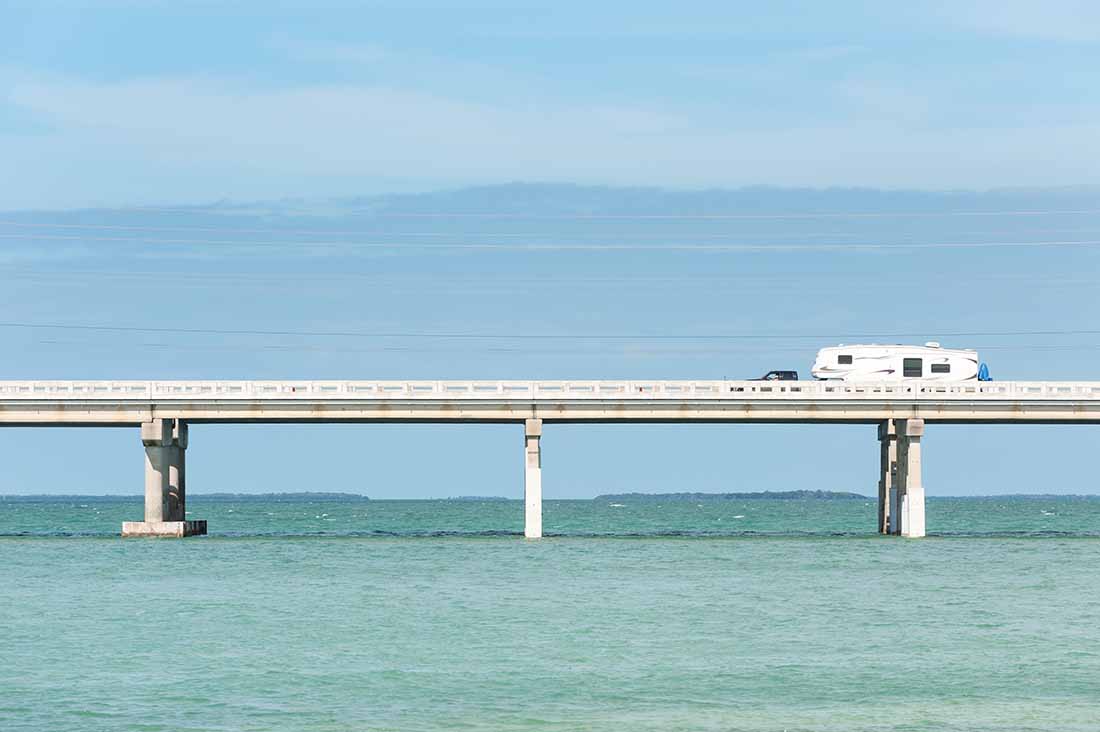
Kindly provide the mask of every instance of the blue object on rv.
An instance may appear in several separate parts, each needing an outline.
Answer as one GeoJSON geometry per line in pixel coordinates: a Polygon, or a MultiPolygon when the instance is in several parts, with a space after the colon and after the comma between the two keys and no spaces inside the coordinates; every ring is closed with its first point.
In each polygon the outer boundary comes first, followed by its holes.
{"type": "Polygon", "coordinates": [[[977,377],[979,381],[988,382],[992,381],[987,364],[982,362],[979,367],[977,377]]]}

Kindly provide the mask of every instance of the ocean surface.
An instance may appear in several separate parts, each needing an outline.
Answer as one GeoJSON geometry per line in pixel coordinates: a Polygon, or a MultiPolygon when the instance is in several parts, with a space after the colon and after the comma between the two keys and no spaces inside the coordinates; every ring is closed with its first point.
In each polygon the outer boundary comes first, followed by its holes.
{"type": "Polygon", "coordinates": [[[189,497],[189,514],[209,520],[211,536],[181,540],[121,540],[120,522],[142,518],[140,499],[0,500],[0,730],[1097,730],[1100,720],[1100,498],[929,499],[926,540],[876,536],[872,500],[546,501],[546,540],[524,541],[520,501],[301,501],[210,499],[189,497]]]}

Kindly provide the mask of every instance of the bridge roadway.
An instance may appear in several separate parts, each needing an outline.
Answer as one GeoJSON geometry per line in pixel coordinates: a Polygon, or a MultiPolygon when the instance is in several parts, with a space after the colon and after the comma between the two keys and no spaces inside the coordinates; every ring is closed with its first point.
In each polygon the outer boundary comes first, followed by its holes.
{"type": "Polygon", "coordinates": [[[969,382],[946,384],[924,381],[885,383],[722,381],[573,381],[0,381],[0,426],[139,426],[145,451],[145,521],[123,523],[123,536],[183,536],[206,533],[206,521],[186,520],[185,458],[189,423],[394,422],[437,423],[522,423],[525,427],[525,537],[542,536],[541,437],[544,423],[876,423],[880,445],[878,525],[880,532],[915,537],[925,535],[924,492],[921,477],[921,441],[926,423],[967,423],[1100,424],[1100,382],[969,382]]]}

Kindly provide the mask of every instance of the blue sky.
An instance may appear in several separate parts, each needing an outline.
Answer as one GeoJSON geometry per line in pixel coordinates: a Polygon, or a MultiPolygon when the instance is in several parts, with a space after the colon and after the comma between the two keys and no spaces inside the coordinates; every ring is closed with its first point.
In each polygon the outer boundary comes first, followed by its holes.
{"type": "MultiPolygon", "coordinates": [[[[1092,3],[699,3],[647,8],[638,4],[414,3],[142,3],[7,2],[0,11],[0,230],[0,378],[723,378],[810,366],[815,350],[851,333],[910,334],[904,339],[979,348],[998,379],[1100,378],[1100,205],[1096,187],[1054,192],[1037,187],[1100,185],[1100,9],[1092,3]],[[572,337],[530,341],[239,336],[200,332],[224,328],[250,330],[536,333],[572,337]],[[335,197],[451,189],[511,181],[544,181],[689,190],[681,199],[627,190],[499,188],[406,200],[331,201],[335,197]],[[690,190],[756,185],[941,190],[1017,187],[1016,194],[932,198],[879,191],[758,191],[737,199],[690,190]],[[183,204],[294,198],[249,208],[177,209],[183,204]],[[199,333],[80,330],[84,326],[193,329],[199,333]],[[424,244],[507,246],[489,250],[416,248],[424,244]],[[611,342],[590,339],[599,332],[639,336],[611,342]],[[437,217],[458,210],[509,218],[437,217]],[[634,216],[655,211],[674,216],[659,223],[634,216]],[[606,219],[573,218],[578,209],[611,215],[606,219]],[[528,244],[582,247],[527,251],[528,244]],[[730,216],[700,221],[699,209],[730,216]]],[[[384,498],[484,494],[519,496],[523,486],[519,427],[358,426],[196,427],[188,460],[191,491],[347,490],[384,498]]],[[[547,428],[544,483],[548,499],[635,490],[875,489],[877,449],[873,427],[561,427],[547,428]]],[[[1089,465],[1100,435],[1091,428],[951,426],[929,429],[925,468],[930,495],[1099,492],[1089,465]]],[[[137,493],[142,485],[137,430],[20,430],[0,431],[0,493],[137,493]]]]}
{"type": "Polygon", "coordinates": [[[512,179],[692,187],[758,184],[896,186],[934,188],[1100,183],[1098,151],[1100,6],[1087,2],[1008,2],[822,3],[434,3],[400,2],[326,3],[8,2],[0,12],[0,150],[4,208],[259,198],[414,190],[512,179]]]}

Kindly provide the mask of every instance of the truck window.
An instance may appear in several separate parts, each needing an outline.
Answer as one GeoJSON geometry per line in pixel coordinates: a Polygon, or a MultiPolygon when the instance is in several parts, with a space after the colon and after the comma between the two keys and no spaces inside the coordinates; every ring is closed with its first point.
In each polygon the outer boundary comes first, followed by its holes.
{"type": "Polygon", "coordinates": [[[950,364],[931,364],[930,367],[931,373],[937,374],[938,373],[950,373],[950,364]]]}
{"type": "Polygon", "coordinates": [[[903,377],[908,378],[920,378],[923,374],[923,360],[920,358],[903,358],[903,377]]]}
{"type": "Polygon", "coordinates": [[[838,355],[838,364],[843,365],[850,365],[853,363],[853,359],[852,355],[838,355]]]}

